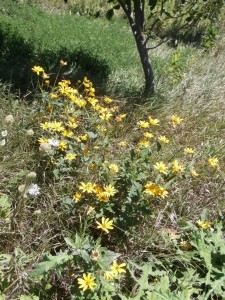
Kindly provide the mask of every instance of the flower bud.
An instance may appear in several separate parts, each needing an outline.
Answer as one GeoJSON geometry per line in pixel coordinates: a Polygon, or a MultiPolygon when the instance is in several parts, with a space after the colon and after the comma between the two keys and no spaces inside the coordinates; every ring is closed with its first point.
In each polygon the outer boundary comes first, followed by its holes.
{"type": "Polygon", "coordinates": [[[34,133],[33,129],[30,129],[26,131],[26,135],[30,136],[34,135],[34,133]]]}
{"type": "Polygon", "coordinates": [[[27,174],[27,178],[30,179],[35,179],[37,176],[36,172],[30,172],[27,174]]]}
{"type": "Polygon", "coordinates": [[[21,192],[21,194],[25,192],[26,186],[25,184],[21,184],[23,185],[19,185],[18,190],[20,194],[21,192]]]}
{"type": "Polygon", "coordinates": [[[15,120],[14,119],[13,115],[7,115],[5,118],[5,123],[10,125],[14,123],[15,120]]]}
{"type": "Polygon", "coordinates": [[[51,145],[47,143],[44,143],[40,145],[39,150],[41,152],[45,154],[48,154],[51,150],[51,145]]]}

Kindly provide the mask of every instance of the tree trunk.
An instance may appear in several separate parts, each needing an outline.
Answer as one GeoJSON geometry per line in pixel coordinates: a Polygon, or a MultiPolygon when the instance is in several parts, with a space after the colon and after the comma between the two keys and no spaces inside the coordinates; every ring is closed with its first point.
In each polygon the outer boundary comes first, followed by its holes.
{"type": "Polygon", "coordinates": [[[145,77],[145,88],[144,93],[146,96],[150,95],[154,93],[154,76],[152,67],[150,62],[147,48],[146,37],[144,33],[145,28],[144,15],[145,0],[135,0],[133,1],[134,7],[133,5],[134,18],[132,15],[132,7],[131,0],[127,0],[126,3],[122,0],[118,0],[126,15],[130,24],[136,43],[141,62],[145,77]]]}
{"type": "Polygon", "coordinates": [[[145,37],[144,38],[140,32],[140,35],[138,37],[134,32],[134,35],[137,47],[141,61],[145,77],[145,88],[144,93],[145,95],[149,95],[154,93],[154,76],[152,67],[150,62],[148,53],[147,46],[145,43],[146,40],[145,37]]]}

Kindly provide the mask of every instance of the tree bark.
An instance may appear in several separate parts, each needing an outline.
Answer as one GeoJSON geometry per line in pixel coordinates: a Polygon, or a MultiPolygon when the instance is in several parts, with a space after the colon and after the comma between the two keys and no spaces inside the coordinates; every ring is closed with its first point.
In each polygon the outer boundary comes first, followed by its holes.
{"type": "Polygon", "coordinates": [[[154,76],[153,71],[149,58],[149,56],[147,48],[146,43],[145,44],[146,38],[141,36],[143,35],[141,33],[138,37],[134,32],[134,35],[136,43],[140,58],[141,62],[145,77],[145,88],[144,93],[147,95],[153,94],[154,92],[154,76]]]}
{"type": "Polygon", "coordinates": [[[126,1],[127,5],[122,1],[124,0],[118,0],[127,17],[134,36],[137,48],[140,58],[145,78],[145,88],[144,93],[146,96],[150,95],[154,93],[154,76],[152,66],[149,57],[146,40],[146,37],[144,33],[145,28],[144,17],[144,0],[134,0],[133,3],[134,4],[133,9],[130,8],[132,7],[131,0],[126,1]],[[132,11],[133,10],[134,14],[134,18],[132,15],[132,11]]]}

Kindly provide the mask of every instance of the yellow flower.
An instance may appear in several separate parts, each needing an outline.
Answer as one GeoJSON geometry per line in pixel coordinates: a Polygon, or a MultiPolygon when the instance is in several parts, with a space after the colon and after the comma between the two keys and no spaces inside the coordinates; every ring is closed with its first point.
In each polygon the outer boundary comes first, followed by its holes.
{"type": "Polygon", "coordinates": [[[59,96],[57,94],[51,93],[50,94],[50,98],[53,99],[57,99],[59,96]]]}
{"type": "Polygon", "coordinates": [[[144,192],[153,196],[156,196],[157,194],[157,190],[158,186],[154,183],[152,182],[150,182],[145,185],[145,189],[144,192]]]}
{"type": "Polygon", "coordinates": [[[43,71],[42,78],[45,79],[49,79],[49,76],[44,72],[43,71]]]}
{"type": "Polygon", "coordinates": [[[81,181],[79,189],[83,191],[82,192],[92,193],[95,192],[95,184],[91,183],[92,182],[87,182],[86,185],[83,181],[82,183],[81,181]]]}
{"type": "Polygon", "coordinates": [[[190,173],[192,177],[196,177],[200,175],[193,169],[192,170],[191,168],[190,173]]]}
{"type": "Polygon", "coordinates": [[[38,66],[34,66],[32,69],[33,72],[37,73],[37,75],[41,75],[39,74],[45,71],[44,70],[42,67],[38,66]]]}
{"type": "Polygon", "coordinates": [[[159,186],[158,185],[157,191],[157,195],[164,199],[168,194],[168,190],[167,192],[163,187],[159,186]]]}
{"type": "Polygon", "coordinates": [[[109,233],[109,229],[110,230],[114,229],[113,224],[113,220],[109,220],[109,218],[102,217],[102,219],[101,223],[97,221],[95,222],[98,224],[97,228],[100,229],[101,229],[107,233],[109,233]]]}
{"type": "Polygon", "coordinates": [[[89,287],[92,291],[94,288],[97,284],[94,282],[95,278],[94,276],[93,278],[91,273],[88,273],[87,276],[85,272],[83,275],[83,278],[78,278],[78,282],[80,290],[81,289],[83,289],[83,291],[87,290],[89,287]]]}
{"type": "Polygon", "coordinates": [[[80,193],[76,192],[73,198],[74,201],[77,202],[81,199],[82,195],[80,193]]]}
{"type": "Polygon", "coordinates": [[[104,278],[104,280],[113,280],[115,275],[112,271],[106,271],[103,276],[104,278]]]}
{"type": "Polygon", "coordinates": [[[157,119],[153,119],[150,115],[149,120],[150,125],[157,126],[159,126],[159,122],[161,122],[157,119]]]}
{"type": "Polygon", "coordinates": [[[83,141],[87,141],[88,139],[88,134],[83,135],[78,137],[83,141]]]}
{"type": "Polygon", "coordinates": [[[180,124],[183,120],[183,119],[174,115],[173,115],[169,118],[171,118],[173,126],[177,125],[175,124],[180,124]]]}
{"type": "Polygon", "coordinates": [[[116,194],[117,190],[111,185],[108,185],[104,187],[104,194],[109,197],[112,196],[114,196],[116,194]]]}
{"type": "Polygon", "coordinates": [[[78,126],[78,124],[76,120],[74,120],[76,119],[71,117],[70,116],[68,125],[72,128],[77,128],[78,126]]]}
{"type": "Polygon", "coordinates": [[[40,124],[40,125],[42,129],[46,130],[50,128],[51,128],[51,123],[47,122],[43,123],[40,124]]]}
{"type": "Polygon", "coordinates": [[[168,142],[169,144],[169,139],[168,139],[164,136],[159,136],[158,140],[162,142],[167,144],[168,142]]]}
{"type": "Polygon", "coordinates": [[[219,162],[218,158],[214,157],[213,158],[209,158],[208,161],[209,165],[214,168],[219,168],[219,162]]]}
{"type": "Polygon", "coordinates": [[[145,189],[144,192],[149,194],[153,196],[153,197],[158,196],[159,196],[164,199],[168,194],[168,190],[167,192],[162,186],[155,185],[157,184],[150,182],[145,185],[145,189]]]}
{"type": "Polygon", "coordinates": [[[147,140],[142,140],[137,144],[141,147],[144,147],[145,148],[149,147],[149,141],[147,140]]]}
{"type": "Polygon", "coordinates": [[[97,99],[93,98],[88,98],[88,102],[94,107],[99,101],[97,99]]]}
{"type": "Polygon", "coordinates": [[[126,273],[126,270],[124,268],[126,265],[126,263],[123,263],[118,265],[115,259],[113,262],[113,266],[111,266],[111,269],[112,271],[115,275],[116,276],[121,273],[126,273]]]}
{"type": "Polygon", "coordinates": [[[107,130],[107,128],[101,125],[96,126],[96,128],[101,132],[106,132],[107,130]]]}
{"type": "Polygon", "coordinates": [[[212,222],[208,221],[203,222],[200,220],[197,221],[198,226],[204,229],[210,228],[212,224],[212,222]]]}
{"type": "Polygon", "coordinates": [[[77,155],[73,153],[67,153],[65,158],[67,159],[65,160],[71,160],[75,159],[77,155]]]}
{"type": "Polygon", "coordinates": [[[60,141],[59,144],[58,149],[64,151],[67,147],[67,143],[63,141],[60,141]]]}
{"type": "Polygon", "coordinates": [[[118,165],[116,164],[109,164],[108,168],[109,166],[109,170],[110,168],[114,173],[118,173],[119,169],[118,165]]]}
{"type": "Polygon", "coordinates": [[[154,137],[154,135],[148,132],[145,132],[144,135],[147,139],[150,139],[154,137]]]}
{"type": "Polygon", "coordinates": [[[159,173],[167,174],[168,168],[162,161],[158,162],[154,165],[154,167],[155,169],[159,171],[159,173]]]}
{"type": "Polygon", "coordinates": [[[121,141],[119,144],[119,146],[124,147],[126,147],[127,146],[127,142],[125,141],[121,141]]]}
{"type": "Polygon", "coordinates": [[[73,132],[66,129],[64,129],[64,131],[62,133],[63,136],[66,137],[72,137],[74,135],[73,132]]]}
{"type": "Polygon", "coordinates": [[[178,160],[174,160],[172,163],[172,173],[183,173],[185,168],[185,165],[181,164],[178,160]]]}
{"type": "Polygon", "coordinates": [[[108,196],[102,191],[100,191],[96,193],[97,198],[101,201],[104,202],[108,202],[109,200],[109,196],[108,196]]]}
{"type": "Polygon", "coordinates": [[[108,104],[112,103],[113,102],[115,101],[111,99],[110,98],[105,96],[104,99],[104,101],[108,104]]]}
{"type": "Polygon", "coordinates": [[[65,130],[66,129],[62,126],[62,122],[58,122],[54,121],[55,122],[52,122],[50,126],[53,130],[57,132],[61,132],[65,130]]]}
{"type": "Polygon", "coordinates": [[[186,148],[185,147],[184,152],[188,154],[193,154],[194,152],[195,151],[191,148],[186,148]]]}
{"type": "Polygon", "coordinates": [[[74,102],[77,106],[81,108],[86,106],[87,105],[87,101],[83,99],[79,99],[77,98],[74,102]]]}
{"type": "Polygon", "coordinates": [[[116,117],[116,121],[118,122],[122,122],[125,117],[126,119],[126,114],[120,114],[120,115],[116,117]]]}
{"type": "Polygon", "coordinates": [[[137,125],[141,128],[148,128],[149,127],[149,123],[145,121],[141,121],[137,122],[137,125]]]}
{"type": "Polygon", "coordinates": [[[38,139],[39,143],[40,144],[44,144],[48,143],[48,139],[44,138],[40,138],[38,139]]]}
{"type": "Polygon", "coordinates": [[[108,121],[113,115],[113,114],[109,112],[107,113],[100,114],[100,116],[99,117],[103,120],[108,121]]]}

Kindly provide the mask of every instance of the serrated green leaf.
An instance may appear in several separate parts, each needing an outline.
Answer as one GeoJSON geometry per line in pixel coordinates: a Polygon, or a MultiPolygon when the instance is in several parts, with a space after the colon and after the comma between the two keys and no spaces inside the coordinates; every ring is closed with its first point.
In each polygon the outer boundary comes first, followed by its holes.
{"type": "Polygon", "coordinates": [[[40,263],[32,270],[31,275],[34,276],[38,276],[42,275],[46,273],[50,270],[52,269],[56,269],[60,267],[71,259],[71,255],[70,257],[67,253],[60,252],[57,256],[48,255],[46,258],[46,261],[40,263]]]}

